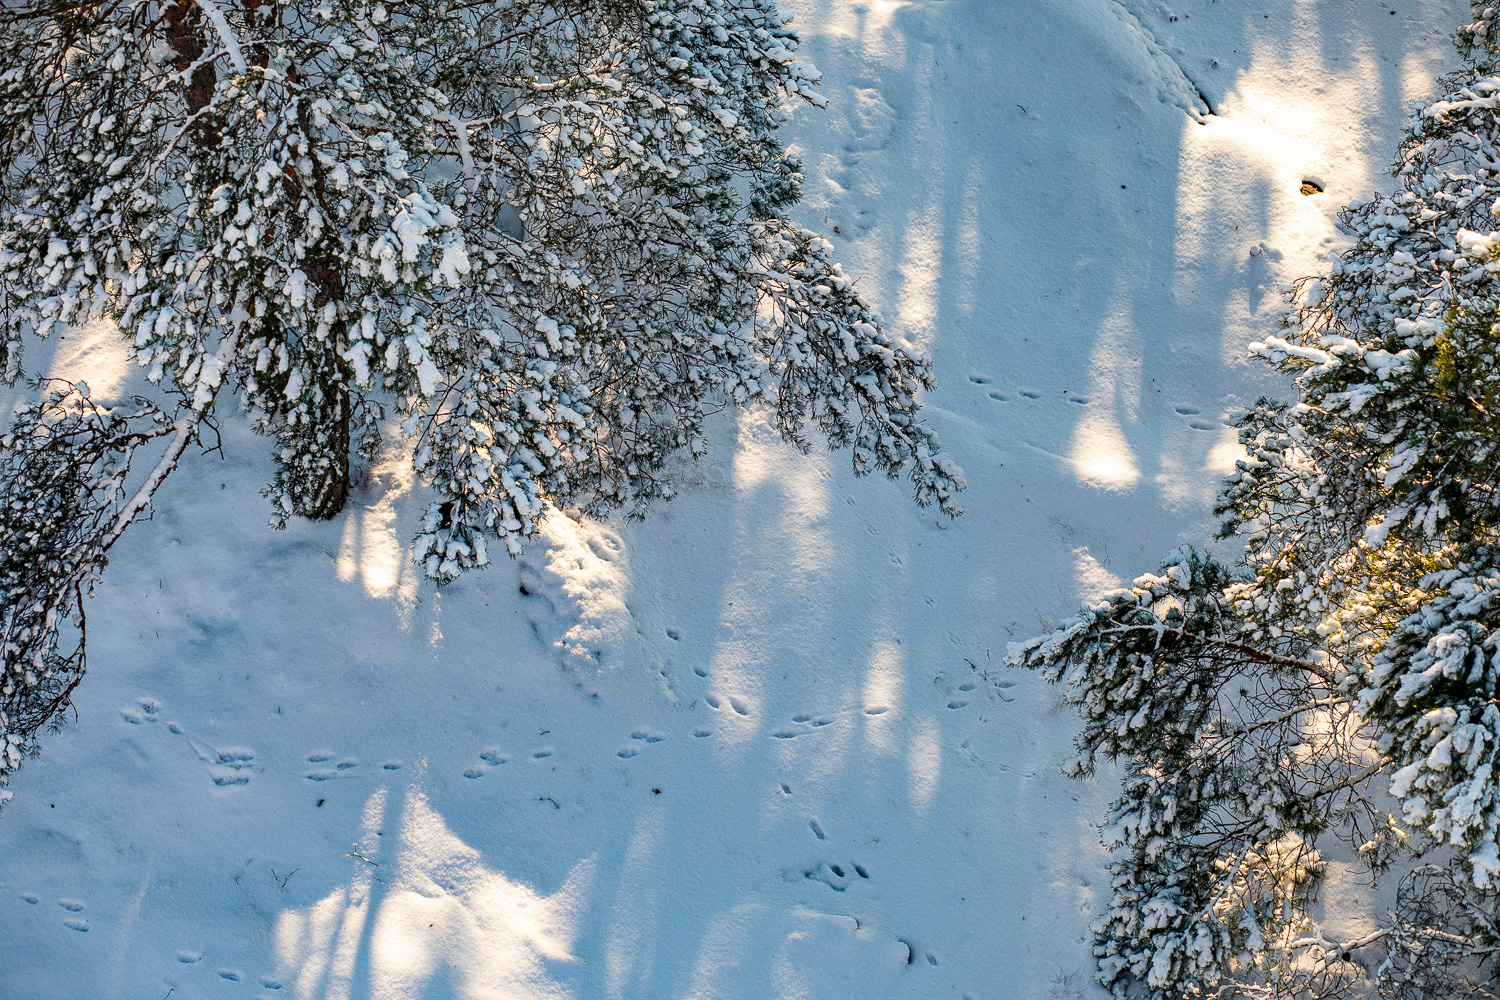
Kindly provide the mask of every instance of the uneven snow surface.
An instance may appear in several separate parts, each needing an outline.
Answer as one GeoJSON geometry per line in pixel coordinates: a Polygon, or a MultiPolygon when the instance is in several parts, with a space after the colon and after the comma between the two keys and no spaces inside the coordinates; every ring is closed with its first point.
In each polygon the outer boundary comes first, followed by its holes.
{"type": "MultiPolygon", "coordinates": [[[[71,720],[18,775],[0,821],[0,995],[4,998],[487,998],[1013,998],[1093,996],[1088,926],[1109,892],[1096,832],[1114,776],[1080,784],[1061,775],[1076,719],[1036,677],[1001,667],[1004,647],[1210,529],[1216,479],[1236,457],[1225,413],[1279,384],[1243,360],[1245,343],[1275,329],[1278,282],[1312,272],[1342,242],[1332,222],[1341,203],[1381,185],[1405,109],[1457,62],[1448,39],[1466,3],[1342,0],[799,0],[791,4],[832,106],[799,111],[791,130],[807,166],[806,223],[825,231],[897,331],[933,354],[942,386],[928,397],[929,416],[968,475],[967,515],[947,524],[912,506],[903,485],[850,477],[847,455],[793,453],[754,414],[722,427],[711,459],[686,474],[681,497],[644,524],[579,525],[557,516],[527,552],[438,593],[415,575],[404,554],[424,501],[393,454],[336,521],[268,529],[269,444],[226,418],[223,455],[195,457],[169,481],[153,520],[129,531],[89,608],[91,663],[71,720]]],[[[86,376],[97,397],[129,387],[111,334],[90,327],[30,356],[40,370],[86,376]]]]}

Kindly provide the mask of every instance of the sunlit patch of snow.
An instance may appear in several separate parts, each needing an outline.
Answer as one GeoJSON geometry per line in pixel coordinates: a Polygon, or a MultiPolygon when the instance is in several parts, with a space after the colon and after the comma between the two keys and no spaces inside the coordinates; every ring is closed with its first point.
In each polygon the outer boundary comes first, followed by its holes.
{"type": "Polygon", "coordinates": [[[76,382],[85,381],[89,387],[91,397],[98,401],[112,401],[122,395],[132,370],[126,342],[113,322],[105,320],[93,320],[68,328],[59,335],[46,377],[76,382]]]}
{"type": "Polygon", "coordinates": [[[919,814],[926,813],[931,807],[936,796],[942,774],[943,754],[938,725],[930,716],[924,714],[917,719],[907,754],[910,800],[919,814]]]}
{"type": "Polygon", "coordinates": [[[297,996],[306,1000],[343,1000],[356,990],[377,1000],[405,1000],[426,995],[427,985],[444,980],[459,1000],[564,1000],[573,994],[548,974],[548,962],[569,962],[594,864],[587,859],[577,864],[557,892],[547,896],[489,866],[482,854],[455,836],[418,788],[406,792],[396,830],[390,857],[378,853],[375,836],[384,823],[387,795],[383,788],[370,797],[365,809],[365,833],[350,860],[355,869],[352,879],[312,906],[283,912],[275,923],[276,956],[283,976],[296,984],[297,996]],[[368,975],[368,985],[356,980],[361,969],[368,975]]]}
{"type": "Polygon", "coordinates": [[[864,679],[863,692],[864,719],[863,723],[866,739],[875,750],[883,754],[895,753],[899,712],[902,702],[904,679],[904,661],[900,647],[887,640],[878,640],[871,652],[864,679]]]}
{"type": "Polygon", "coordinates": [[[1123,586],[1121,579],[1102,565],[1089,551],[1087,546],[1074,548],[1075,573],[1080,595],[1087,600],[1096,600],[1104,594],[1123,586]]]}

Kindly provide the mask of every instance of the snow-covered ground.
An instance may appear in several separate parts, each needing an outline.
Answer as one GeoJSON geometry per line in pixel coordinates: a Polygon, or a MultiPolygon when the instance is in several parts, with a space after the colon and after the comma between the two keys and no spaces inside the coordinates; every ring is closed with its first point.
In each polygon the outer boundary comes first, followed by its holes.
{"type": "MultiPolygon", "coordinates": [[[[337,521],[270,530],[259,490],[273,475],[266,442],[226,419],[223,454],[195,459],[171,479],[152,521],[128,532],[89,611],[91,664],[71,721],[17,777],[0,820],[0,998],[819,998],[1092,996],[1088,925],[1109,891],[1095,831],[1112,786],[1062,776],[1075,718],[1036,677],[1002,667],[1003,648],[1185,541],[1207,538],[1217,477],[1236,457],[1224,413],[1278,384],[1243,359],[1245,343],[1275,329],[1277,282],[1312,272],[1340,240],[1332,221],[1340,204],[1380,185],[1406,108],[1457,62],[1448,39],[1466,3],[1358,0],[797,0],[791,4],[832,106],[800,111],[792,130],[807,165],[806,222],[826,232],[892,324],[933,355],[942,386],[927,399],[932,421],[968,474],[967,515],[950,524],[912,506],[901,484],[851,479],[845,454],[796,455],[753,414],[723,426],[714,456],[686,475],[681,497],[643,524],[578,525],[558,516],[525,554],[436,593],[405,560],[422,498],[393,454],[337,521]]],[[[78,331],[32,361],[110,393],[126,385],[120,348],[98,329],[78,331]]]]}

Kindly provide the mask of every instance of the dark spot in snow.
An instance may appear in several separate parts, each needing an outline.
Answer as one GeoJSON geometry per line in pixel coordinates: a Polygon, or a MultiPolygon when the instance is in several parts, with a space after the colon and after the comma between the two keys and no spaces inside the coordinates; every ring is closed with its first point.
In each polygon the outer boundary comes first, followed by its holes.
{"type": "Polygon", "coordinates": [[[316,803],[316,807],[322,807],[327,799],[320,798],[316,803]]]}
{"type": "Polygon", "coordinates": [[[1301,195],[1308,196],[1324,192],[1324,188],[1318,184],[1310,180],[1305,180],[1301,184],[1300,189],[1301,195]]]}
{"type": "Polygon", "coordinates": [[[659,795],[663,793],[660,788],[653,788],[652,790],[653,794],[659,795]]]}

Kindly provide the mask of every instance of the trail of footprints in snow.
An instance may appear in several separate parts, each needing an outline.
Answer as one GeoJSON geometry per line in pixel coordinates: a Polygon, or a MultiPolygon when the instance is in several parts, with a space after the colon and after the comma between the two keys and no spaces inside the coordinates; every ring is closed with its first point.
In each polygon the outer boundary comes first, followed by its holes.
{"type": "MultiPolygon", "coordinates": [[[[86,906],[83,902],[72,898],[63,897],[57,900],[57,905],[69,914],[61,919],[63,926],[76,931],[85,933],[89,932],[89,923],[80,915],[86,906]]],[[[20,899],[33,906],[39,905],[41,901],[40,897],[32,892],[19,892],[20,899]]]]}
{"type": "MultiPolygon", "coordinates": [[[[231,786],[249,784],[256,759],[255,751],[246,747],[218,747],[187,734],[179,724],[168,721],[165,727],[173,734],[185,737],[189,745],[205,766],[211,780],[218,786],[231,786]]],[[[307,780],[320,782],[346,776],[359,765],[358,758],[345,756],[335,761],[336,753],[321,749],[306,756],[306,761],[319,766],[303,773],[307,780]]],[[[120,710],[123,719],[134,726],[161,721],[161,703],[147,695],[138,699],[135,703],[120,710]]],[[[379,765],[385,770],[397,770],[403,766],[402,761],[391,759],[379,765]]]]}
{"type": "MultiPolygon", "coordinates": [[[[816,866],[802,870],[805,880],[822,882],[835,892],[845,892],[850,886],[871,878],[869,870],[858,861],[823,861],[816,866]]],[[[899,941],[907,947],[907,965],[914,965],[919,957],[930,966],[937,966],[940,960],[931,950],[920,947],[906,937],[899,941]]],[[[817,818],[809,818],[807,827],[819,843],[829,842],[829,835],[817,818]]],[[[792,795],[792,789],[783,781],[780,786],[782,792],[788,796],[792,795]]]]}
{"type": "MultiPolygon", "coordinates": [[[[508,762],[512,758],[499,747],[491,746],[483,749],[476,755],[482,764],[469,767],[462,772],[464,778],[475,779],[481,778],[491,770],[508,762]]],[[[531,759],[539,761],[552,757],[556,751],[552,746],[539,746],[528,755],[531,759]]]]}
{"type": "MultiPolygon", "coordinates": [[[[195,964],[201,961],[204,957],[201,952],[186,950],[178,950],[175,955],[178,962],[187,965],[195,964]]],[[[215,970],[215,974],[222,979],[233,982],[240,982],[245,978],[245,974],[238,970],[222,967],[215,970]]],[[[276,977],[262,975],[255,978],[260,986],[269,990],[280,990],[283,985],[276,977]]]]}
{"type": "MultiPolygon", "coordinates": [[[[207,773],[215,785],[223,786],[243,785],[249,783],[255,760],[255,751],[246,747],[217,747],[188,735],[181,726],[168,720],[165,727],[174,735],[185,736],[192,750],[205,765],[207,773]]],[[[154,698],[143,696],[130,706],[120,709],[121,717],[132,726],[160,722],[161,704],[154,698]]]]}
{"type": "MultiPolygon", "coordinates": [[[[1173,411],[1180,416],[1187,418],[1186,423],[1192,429],[1203,431],[1212,431],[1217,429],[1217,425],[1201,416],[1203,411],[1200,407],[1188,404],[1173,405],[1173,411]]],[[[1091,397],[1064,389],[1063,396],[1070,402],[1081,405],[1089,405],[1092,401],[1091,397]]],[[[991,385],[994,381],[990,376],[979,373],[972,373],[967,377],[971,383],[983,387],[991,385]]],[[[986,389],[986,396],[1000,402],[1013,400],[1012,394],[998,389],[986,389]]],[[[1025,388],[1017,388],[1016,393],[1025,399],[1034,400],[1040,399],[1043,394],[1035,389],[1025,388]]]]}

